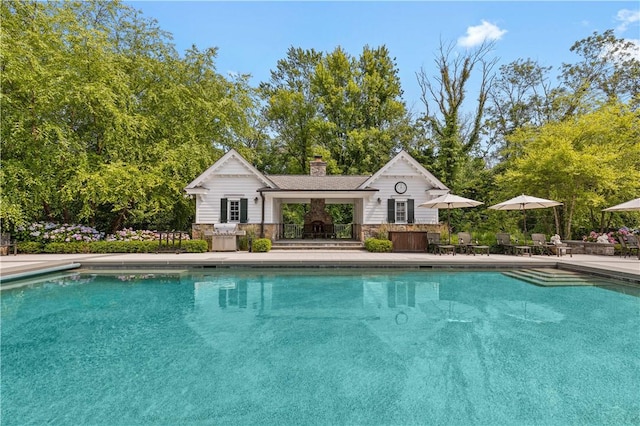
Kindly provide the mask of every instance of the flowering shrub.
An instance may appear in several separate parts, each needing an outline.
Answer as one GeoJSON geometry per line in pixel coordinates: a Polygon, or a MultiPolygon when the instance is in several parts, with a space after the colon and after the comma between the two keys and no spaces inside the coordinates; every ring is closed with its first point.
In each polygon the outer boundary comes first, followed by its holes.
{"type": "Polygon", "coordinates": [[[621,236],[625,238],[625,240],[628,235],[640,235],[640,229],[630,229],[627,227],[621,227],[616,233],[617,236],[621,236]]]}
{"type": "Polygon", "coordinates": [[[633,235],[638,233],[638,230],[632,230],[626,227],[621,227],[618,231],[605,233],[598,233],[592,230],[589,235],[583,237],[583,241],[594,242],[609,243],[614,244],[618,242],[617,238],[620,237],[626,238],[629,235],[633,235]]]}
{"type": "Polygon", "coordinates": [[[17,232],[16,239],[20,241],[28,241],[44,243],[61,242],[89,242],[101,240],[105,235],[94,228],[87,226],[75,224],[58,224],[50,222],[37,222],[25,227],[23,226],[16,229],[17,232]]]}
{"type": "MultiPolygon", "coordinates": [[[[118,231],[114,234],[107,235],[106,241],[156,241],[160,239],[160,234],[158,231],[146,230],[134,230],[131,228],[125,228],[125,229],[118,231]]],[[[190,240],[189,234],[180,232],[175,232],[163,233],[162,234],[163,241],[169,238],[170,241],[174,239],[176,240],[180,239],[185,240],[190,240]]]]}
{"type": "Polygon", "coordinates": [[[159,239],[159,235],[156,231],[144,230],[134,230],[131,228],[125,228],[125,229],[118,231],[114,234],[111,234],[106,237],[106,241],[151,241],[159,239]]]}

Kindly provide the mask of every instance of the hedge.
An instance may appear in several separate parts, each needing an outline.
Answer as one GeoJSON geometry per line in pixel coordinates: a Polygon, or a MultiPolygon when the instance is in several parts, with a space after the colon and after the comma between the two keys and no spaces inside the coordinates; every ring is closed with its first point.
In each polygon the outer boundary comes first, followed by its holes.
{"type": "MultiPolygon", "coordinates": [[[[63,243],[59,242],[42,245],[36,242],[25,242],[17,244],[19,253],[27,253],[31,254],[40,253],[66,254],[89,253],[154,253],[158,251],[159,247],[159,241],[99,241],[97,242],[75,242],[63,243]]],[[[189,253],[200,253],[207,252],[208,248],[207,242],[203,240],[183,240],[180,245],[168,246],[162,243],[162,250],[178,250],[178,248],[189,253]]]]}
{"type": "Polygon", "coordinates": [[[271,248],[272,244],[270,239],[266,238],[261,238],[253,240],[252,247],[252,252],[267,252],[271,250],[271,248]]]}
{"type": "Polygon", "coordinates": [[[43,252],[44,246],[42,243],[30,241],[24,242],[17,242],[17,250],[19,253],[30,254],[38,254],[43,252]]]}
{"type": "Polygon", "coordinates": [[[366,239],[364,244],[367,251],[372,252],[392,252],[392,243],[390,240],[373,238],[366,239]]]}

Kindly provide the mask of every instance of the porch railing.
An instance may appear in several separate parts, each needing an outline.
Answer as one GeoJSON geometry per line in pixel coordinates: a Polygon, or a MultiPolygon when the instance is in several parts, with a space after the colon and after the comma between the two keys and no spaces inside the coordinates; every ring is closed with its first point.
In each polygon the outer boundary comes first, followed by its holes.
{"type": "MultiPolygon", "coordinates": [[[[279,237],[281,239],[302,239],[304,235],[304,225],[298,224],[280,224],[279,237]]],[[[351,224],[334,224],[334,230],[337,239],[354,239],[354,235],[356,235],[355,229],[357,225],[351,224]]]]}

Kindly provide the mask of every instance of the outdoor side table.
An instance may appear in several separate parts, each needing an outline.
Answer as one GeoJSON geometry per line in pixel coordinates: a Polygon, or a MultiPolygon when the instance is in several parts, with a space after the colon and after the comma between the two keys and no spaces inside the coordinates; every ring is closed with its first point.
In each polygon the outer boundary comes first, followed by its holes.
{"type": "Polygon", "coordinates": [[[560,246],[555,246],[555,250],[557,257],[561,257],[565,254],[569,254],[571,258],[572,256],[572,247],[571,247],[567,245],[558,245],[560,246]]]}
{"type": "Polygon", "coordinates": [[[444,254],[442,253],[448,254],[450,251],[455,257],[456,251],[456,246],[454,245],[438,245],[438,250],[440,255],[444,254]]]}
{"type": "Polygon", "coordinates": [[[473,254],[475,257],[476,253],[483,254],[485,251],[488,257],[490,253],[490,246],[486,245],[475,245],[471,246],[472,250],[473,250],[473,254]]]}
{"type": "Polygon", "coordinates": [[[516,256],[520,254],[524,255],[527,254],[528,254],[529,257],[531,257],[531,247],[529,246],[513,246],[514,252],[514,253],[516,256]]]}

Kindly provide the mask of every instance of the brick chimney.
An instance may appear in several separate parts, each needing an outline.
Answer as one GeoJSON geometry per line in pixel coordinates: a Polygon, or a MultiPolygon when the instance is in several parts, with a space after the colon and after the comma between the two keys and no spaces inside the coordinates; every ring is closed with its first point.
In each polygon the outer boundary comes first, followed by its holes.
{"type": "Polygon", "coordinates": [[[322,156],[316,155],[312,161],[310,163],[310,175],[313,176],[325,176],[326,174],[326,165],[327,163],[322,160],[322,156]]]}

